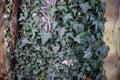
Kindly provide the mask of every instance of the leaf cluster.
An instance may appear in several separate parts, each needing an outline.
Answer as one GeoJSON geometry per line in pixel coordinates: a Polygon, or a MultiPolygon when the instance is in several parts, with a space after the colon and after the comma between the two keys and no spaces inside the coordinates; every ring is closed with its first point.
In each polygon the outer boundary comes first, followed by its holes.
{"type": "MultiPolygon", "coordinates": [[[[107,55],[109,48],[105,43],[103,40],[104,24],[107,21],[104,17],[105,7],[105,3],[102,3],[101,0],[58,0],[55,7],[48,5],[48,10],[49,14],[54,18],[50,21],[52,28],[52,32],[43,30],[43,25],[44,27],[45,23],[41,21],[40,16],[44,16],[41,12],[40,10],[43,5],[42,0],[23,0],[22,3],[25,2],[27,6],[25,10],[20,4],[20,11],[21,9],[19,20],[20,25],[21,29],[19,31],[19,37],[16,45],[15,56],[15,57],[17,61],[15,65],[15,76],[16,74],[18,80],[83,80],[83,75],[87,75],[89,76],[91,80],[101,80],[101,76],[102,76],[104,71],[103,66],[103,60],[107,55]],[[67,64],[67,65],[61,63],[65,60],[69,61],[72,60],[72,62],[67,64]],[[73,65],[70,64],[73,63],[73,65]]],[[[8,56],[11,57],[13,56],[8,56]]]]}

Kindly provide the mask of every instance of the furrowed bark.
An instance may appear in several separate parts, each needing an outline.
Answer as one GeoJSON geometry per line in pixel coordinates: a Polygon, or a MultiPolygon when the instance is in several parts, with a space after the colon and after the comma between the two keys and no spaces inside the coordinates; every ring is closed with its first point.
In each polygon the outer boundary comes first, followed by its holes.
{"type": "Polygon", "coordinates": [[[5,26],[4,25],[4,18],[5,10],[7,9],[5,9],[7,2],[7,0],[1,0],[0,3],[0,80],[6,80],[7,78],[7,73],[6,60],[5,50],[4,43],[5,34],[4,33],[5,26]]]}
{"type": "Polygon", "coordinates": [[[18,17],[17,19],[18,13],[18,6],[19,0],[13,0],[13,7],[11,15],[11,23],[10,27],[11,37],[11,54],[13,55],[14,54],[15,46],[18,34],[17,30],[18,32],[18,17]]]}
{"type": "Polygon", "coordinates": [[[10,44],[11,48],[10,51],[10,55],[14,57],[12,59],[10,62],[10,71],[9,69],[10,73],[9,72],[10,76],[9,76],[11,79],[12,80],[12,76],[14,75],[15,80],[17,80],[16,77],[16,71],[14,70],[16,62],[16,59],[14,54],[16,53],[14,51],[16,47],[16,43],[18,35],[18,25],[19,27],[18,22],[18,8],[19,0],[13,0],[13,3],[11,15],[10,27],[11,39],[11,46],[10,44]]]}

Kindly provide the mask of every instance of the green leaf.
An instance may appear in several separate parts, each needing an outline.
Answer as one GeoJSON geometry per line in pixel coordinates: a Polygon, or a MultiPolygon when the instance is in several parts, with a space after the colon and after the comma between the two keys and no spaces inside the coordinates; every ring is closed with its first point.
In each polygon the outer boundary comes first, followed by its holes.
{"type": "Polygon", "coordinates": [[[99,28],[103,33],[104,29],[104,23],[100,22],[99,23],[99,28]]]}
{"type": "Polygon", "coordinates": [[[65,53],[66,52],[61,51],[57,53],[59,54],[55,55],[62,59],[65,53]]]}
{"type": "Polygon", "coordinates": [[[67,11],[67,7],[65,6],[60,5],[60,6],[57,7],[58,10],[63,11],[67,11]]]}
{"type": "Polygon", "coordinates": [[[106,3],[104,2],[102,3],[101,4],[101,8],[103,12],[104,13],[105,13],[106,5],[106,3]]]}
{"type": "Polygon", "coordinates": [[[69,19],[73,19],[73,18],[72,14],[68,13],[69,14],[65,14],[63,18],[64,25],[65,23],[66,25],[67,21],[71,20],[69,19]]]}
{"type": "Polygon", "coordinates": [[[96,60],[93,60],[89,61],[91,66],[93,70],[97,70],[98,68],[97,61],[96,60]]]}
{"type": "Polygon", "coordinates": [[[91,7],[88,2],[84,3],[83,3],[79,5],[83,11],[84,13],[85,15],[90,8],[91,10],[91,7]]]}
{"type": "Polygon", "coordinates": [[[95,31],[97,31],[99,27],[99,22],[97,21],[95,21],[91,24],[94,25],[95,25],[95,31]]]}
{"type": "Polygon", "coordinates": [[[66,44],[65,40],[62,40],[61,43],[62,46],[64,47],[66,44]]]}
{"type": "Polygon", "coordinates": [[[86,59],[91,59],[92,55],[92,54],[89,50],[85,50],[87,51],[84,51],[84,55],[83,58],[86,59]]]}
{"type": "Polygon", "coordinates": [[[74,38],[73,35],[73,33],[71,32],[67,33],[66,32],[66,36],[69,38],[74,38]]]}
{"type": "Polygon", "coordinates": [[[52,26],[54,31],[55,29],[58,25],[58,22],[56,21],[52,21],[52,26]]]}
{"type": "Polygon", "coordinates": [[[56,53],[60,50],[60,45],[59,44],[55,44],[57,45],[53,46],[53,50],[55,54],[56,53]]]}
{"type": "Polygon", "coordinates": [[[73,9],[72,11],[74,15],[75,17],[77,13],[77,9],[73,9]]]}
{"type": "Polygon", "coordinates": [[[41,31],[40,36],[41,34],[42,44],[46,44],[46,41],[47,43],[49,39],[52,38],[51,35],[51,33],[48,33],[44,31],[41,31]]]}
{"type": "Polygon", "coordinates": [[[98,74],[95,80],[101,80],[102,76],[102,74],[98,74]]]}
{"type": "Polygon", "coordinates": [[[80,35],[77,35],[74,39],[74,41],[80,44],[81,43],[80,40],[80,35]]]}
{"type": "Polygon", "coordinates": [[[25,20],[25,17],[21,16],[19,19],[19,21],[25,20]]]}
{"type": "Polygon", "coordinates": [[[26,10],[25,9],[24,14],[25,20],[28,16],[28,11],[26,10]]]}
{"type": "Polygon", "coordinates": [[[72,27],[75,32],[78,33],[83,31],[84,30],[84,26],[82,24],[74,23],[73,22],[73,27],[72,27]]]}
{"type": "Polygon", "coordinates": [[[105,47],[99,47],[98,50],[99,51],[101,56],[104,58],[106,58],[107,54],[109,50],[109,47],[105,45],[102,45],[105,47]]]}
{"type": "Polygon", "coordinates": [[[61,28],[59,32],[60,39],[62,39],[66,31],[65,28],[61,28]]]}
{"type": "Polygon", "coordinates": [[[32,29],[32,40],[34,38],[36,34],[34,34],[38,31],[36,29],[32,29]]]}
{"type": "Polygon", "coordinates": [[[72,3],[73,0],[68,0],[69,5],[71,3],[72,3]]]}
{"type": "MultiPolygon", "coordinates": [[[[10,54],[9,55],[11,47],[9,45],[7,49],[10,60],[9,60],[12,65],[14,66],[13,73],[16,73],[17,77],[21,80],[21,79],[25,78],[25,80],[32,80],[36,79],[43,80],[64,80],[62,79],[69,80],[83,80],[84,74],[88,74],[91,79],[92,80],[101,80],[99,74],[101,75],[103,72],[103,62],[102,58],[106,57],[109,50],[109,48],[108,48],[103,40],[103,35],[105,19],[104,17],[105,5],[100,1],[102,0],[58,0],[55,4],[55,6],[51,6],[54,4],[54,1],[46,0],[26,0],[27,4],[25,2],[25,4],[27,8],[26,9],[22,8],[22,3],[24,3],[24,1],[19,4],[19,11],[18,15],[20,15],[19,19],[19,23],[21,23],[19,31],[20,35],[17,40],[16,43],[16,47],[14,56],[10,54]],[[46,22],[42,22],[41,17],[43,16],[47,19],[48,19],[49,15],[51,16],[50,23],[46,22]],[[42,27],[46,24],[47,26],[50,25],[52,30],[48,31],[44,31],[42,27]],[[14,57],[17,61],[18,62],[14,64],[13,65],[11,61],[14,57]],[[64,64],[61,63],[65,60],[68,66],[64,64]],[[42,14],[40,11],[41,9],[43,12],[42,14]]],[[[8,38],[7,42],[10,43],[10,32],[8,28],[6,35],[8,35],[7,40],[8,38]]],[[[10,21],[7,22],[7,27],[9,27],[10,21]]],[[[11,3],[11,10],[12,8],[12,4],[14,3],[11,3]]],[[[10,74],[13,75],[14,77],[14,74],[10,74]]]]}
{"type": "Polygon", "coordinates": [[[93,8],[95,5],[96,4],[99,2],[96,0],[90,0],[90,3],[93,8]]]}
{"type": "Polygon", "coordinates": [[[52,17],[54,17],[55,13],[55,12],[58,10],[54,7],[50,9],[49,12],[52,17]]]}

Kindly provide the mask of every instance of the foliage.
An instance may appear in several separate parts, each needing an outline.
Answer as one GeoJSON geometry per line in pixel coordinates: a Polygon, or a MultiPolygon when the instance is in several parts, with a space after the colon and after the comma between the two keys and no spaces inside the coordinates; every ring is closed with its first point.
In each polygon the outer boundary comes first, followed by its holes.
{"type": "MultiPolygon", "coordinates": [[[[16,66],[15,67],[14,75],[16,75],[18,80],[82,80],[84,75],[88,75],[89,76],[91,80],[101,80],[101,76],[102,76],[104,71],[103,66],[103,59],[106,57],[109,50],[108,46],[107,46],[103,40],[103,35],[105,19],[103,16],[105,11],[105,3],[102,3],[101,0],[87,0],[89,1],[83,0],[58,0],[55,7],[48,5],[49,8],[47,9],[50,15],[53,19],[50,20],[51,26],[52,26],[52,30],[51,31],[47,31],[42,28],[45,24],[45,23],[41,21],[41,16],[45,16],[41,13],[41,8],[44,4],[41,1],[43,0],[23,0],[22,3],[26,2],[26,8],[23,8],[20,3],[20,11],[21,9],[19,20],[20,25],[19,36],[16,46],[15,55],[16,60],[17,60],[16,64],[12,64],[16,66]]],[[[12,55],[8,55],[10,56],[8,57],[12,59],[12,55]]]]}

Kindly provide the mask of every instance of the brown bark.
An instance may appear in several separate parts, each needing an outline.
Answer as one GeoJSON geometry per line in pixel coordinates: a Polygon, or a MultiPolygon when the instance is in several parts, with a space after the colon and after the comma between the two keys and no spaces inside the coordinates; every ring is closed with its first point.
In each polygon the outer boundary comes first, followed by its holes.
{"type": "Polygon", "coordinates": [[[17,29],[18,31],[18,18],[17,20],[18,12],[18,4],[19,0],[13,0],[13,7],[11,15],[11,23],[10,27],[11,37],[11,54],[15,53],[14,52],[16,41],[18,34],[17,29]]]}
{"type": "Polygon", "coordinates": [[[7,73],[6,64],[6,58],[4,50],[4,37],[5,39],[4,30],[4,18],[3,17],[5,12],[6,0],[1,0],[0,3],[0,80],[6,80],[7,73]]]}

